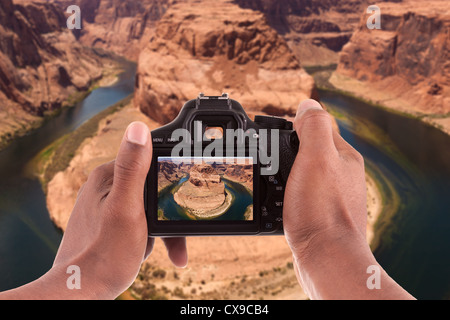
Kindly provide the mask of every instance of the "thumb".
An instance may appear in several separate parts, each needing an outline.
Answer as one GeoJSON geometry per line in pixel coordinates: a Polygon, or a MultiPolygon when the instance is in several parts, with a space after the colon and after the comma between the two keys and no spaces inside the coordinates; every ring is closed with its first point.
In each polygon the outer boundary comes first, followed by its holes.
{"type": "Polygon", "coordinates": [[[126,197],[123,199],[141,199],[143,196],[144,186],[151,163],[152,155],[152,145],[150,137],[150,132],[146,124],[139,122],[133,122],[128,127],[123,138],[115,163],[113,185],[111,191],[112,197],[126,197]]]}
{"type": "Polygon", "coordinates": [[[311,155],[317,155],[322,152],[328,152],[332,151],[336,152],[336,148],[334,144],[332,123],[330,116],[316,100],[309,99],[302,102],[299,107],[297,113],[294,123],[294,127],[300,141],[300,150],[311,155]]]}

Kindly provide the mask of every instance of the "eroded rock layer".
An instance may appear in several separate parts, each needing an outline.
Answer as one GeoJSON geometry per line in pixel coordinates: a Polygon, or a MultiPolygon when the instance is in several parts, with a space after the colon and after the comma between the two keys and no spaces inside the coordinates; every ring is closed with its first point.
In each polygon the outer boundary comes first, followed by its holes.
{"type": "Polygon", "coordinates": [[[65,104],[69,104],[78,92],[86,91],[94,82],[102,77],[105,59],[104,53],[84,47],[77,43],[75,37],[66,27],[66,19],[63,11],[53,4],[27,1],[21,1],[17,4],[9,0],[2,0],[0,8],[0,147],[18,135],[23,134],[31,124],[47,113],[59,109],[65,104]]]}
{"type": "Polygon", "coordinates": [[[250,8],[264,13],[270,25],[278,31],[285,39],[297,57],[301,60],[303,65],[310,66],[326,66],[338,63],[338,53],[347,42],[358,25],[360,16],[366,9],[369,4],[367,0],[245,0],[235,0],[236,3],[245,8],[250,8]]]}
{"type": "Polygon", "coordinates": [[[450,112],[450,1],[426,1],[406,0],[400,3],[381,3],[381,30],[369,30],[366,25],[368,15],[362,15],[358,29],[353,35],[350,41],[344,48],[341,54],[336,76],[332,80],[334,85],[348,91],[356,90],[367,99],[373,100],[381,104],[407,112],[444,115],[450,112]],[[339,76],[345,76],[360,82],[360,88],[349,81],[348,85],[339,76]]]}
{"type": "Polygon", "coordinates": [[[243,9],[229,1],[221,0],[208,3],[208,7],[202,2],[177,3],[171,6],[157,24],[155,34],[140,55],[136,83],[135,102],[145,114],[161,123],[166,123],[174,119],[185,101],[195,98],[201,92],[211,95],[215,95],[227,92],[241,103],[247,111],[261,111],[280,115],[295,114],[299,101],[314,95],[314,81],[302,68],[282,37],[268,25],[263,15],[252,10],[243,9]]]}
{"type": "Polygon", "coordinates": [[[223,205],[227,197],[231,197],[225,192],[225,185],[217,171],[210,165],[206,164],[199,164],[192,167],[189,173],[189,179],[185,182],[182,185],[174,195],[175,202],[195,216],[202,218],[211,218],[224,212],[226,208],[224,208],[218,212],[214,212],[223,205]]]}

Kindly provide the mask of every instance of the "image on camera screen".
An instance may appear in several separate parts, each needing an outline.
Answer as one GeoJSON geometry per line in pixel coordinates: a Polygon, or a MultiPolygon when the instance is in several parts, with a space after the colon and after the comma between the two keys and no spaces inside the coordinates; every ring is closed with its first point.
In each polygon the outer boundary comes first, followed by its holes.
{"type": "Polygon", "coordinates": [[[249,157],[197,158],[175,157],[158,157],[158,221],[205,220],[240,221],[253,221],[253,158],[249,157]]]}

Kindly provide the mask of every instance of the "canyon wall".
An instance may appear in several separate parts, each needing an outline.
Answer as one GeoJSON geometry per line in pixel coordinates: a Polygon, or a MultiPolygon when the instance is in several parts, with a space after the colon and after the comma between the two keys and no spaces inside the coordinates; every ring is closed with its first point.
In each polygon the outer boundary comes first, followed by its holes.
{"type": "Polygon", "coordinates": [[[314,96],[314,81],[301,67],[299,62],[281,36],[268,25],[263,15],[252,10],[243,9],[229,1],[222,0],[211,2],[206,7],[204,2],[174,3],[157,24],[155,34],[140,55],[136,80],[135,103],[145,114],[161,123],[166,123],[175,118],[184,102],[197,97],[200,92],[210,95],[219,95],[223,92],[228,92],[232,98],[239,100],[247,111],[269,113],[275,115],[294,115],[300,100],[314,96]]]}
{"type": "MultiPolygon", "coordinates": [[[[230,0],[241,7],[261,12],[265,15],[269,25],[284,37],[291,49],[304,65],[323,65],[336,64],[338,60],[338,53],[348,41],[358,24],[360,15],[368,5],[368,0],[315,0],[311,1],[299,0],[230,0]]],[[[53,0],[54,3],[64,9],[73,4],[80,6],[82,12],[83,26],[82,30],[75,33],[80,42],[88,46],[100,47],[125,56],[132,60],[137,60],[141,49],[146,45],[153,35],[155,24],[173,4],[186,2],[190,4],[202,1],[182,0],[145,0],[141,1],[127,0],[53,0]]],[[[203,2],[199,15],[214,8],[219,10],[213,1],[203,2]]],[[[224,11],[230,7],[224,7],[224,11]]]]}
{"type": "Polygon", "coordinates": [[[69,5],[79,5],[82,15],[82,29],[73,31],[79,42],[90,47],[96,47],[104,49],[126,57],[133,61],[137,60],[141,49],[149,40],[153,33],[155,22],[159,20],[172,2],[178,2],[173,0],[63,0],[52,0],[61,10],[65,10],[69,5]]]}
{"type": "Polygon", "coordinates": [[[400,3],[381,3],[381,30],[370,30],[365,26],[369,15],[363,15],[358,28],[341,53],[338,68],[331,80],[332,84],[338,88],[351,92],[385,106],[420,116],[430,116],[428,120],[438,122],[449,130],[450,95],[450,1],[427,1],[405,0],[400,3]]]}
{"type": "Polygon", "coordinates": [[[368,0],[234,0],[242,7],[260,11],[266,16],[268,23],[284,37],[292,50],[305,66],[325,66],[338,63],[338,53],[349,40],[359,21],[361,15],[368,6],[368,0]]]}
{"type": "Polygon", "coordinates": [[[66,19],[63,12],[53,4],[22,1],[17,4],[9,0],[2,0],[0,12],[0,148],[4,146],[16,136],[23,134],[35,123],[39,122],[45,114],[59,109],[75,97],[78,92],[86,91],[94,82],[102,77],[106,62],[104,53],[84,47],[78,44],[74,36],[66,27],[66,19]]]}
{"type": "Polygon", "coordinates": [[[165,188],[178,181],[182,178],[188,175],[189,170],[190,166],[188,167],[184,166],[181,164],[177,164],[170,161],[162,161],[158,163],[158,193],[165,188]]]}

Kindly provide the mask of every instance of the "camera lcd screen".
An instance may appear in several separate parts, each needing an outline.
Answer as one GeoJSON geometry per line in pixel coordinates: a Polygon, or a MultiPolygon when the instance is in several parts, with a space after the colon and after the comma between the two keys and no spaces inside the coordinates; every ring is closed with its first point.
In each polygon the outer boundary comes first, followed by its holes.
{"type": "Polygon", "coordinates": [[[173,157],[158,157],[158,221],[253,221],[253,187],[254,173],[253,158],[249,157],[199,158],[173,157]]]}

